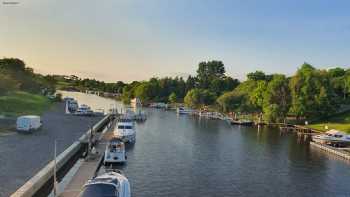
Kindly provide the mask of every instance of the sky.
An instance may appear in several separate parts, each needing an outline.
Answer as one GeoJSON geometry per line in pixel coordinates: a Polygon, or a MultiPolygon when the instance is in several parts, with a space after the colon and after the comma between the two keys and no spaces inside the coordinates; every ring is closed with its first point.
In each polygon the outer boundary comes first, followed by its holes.
{"type": "Polygon", "coordinates": [[[267,73],[282,73],[291,76],[302,63],[307,62],[318,68],[329,68],[337,66],[349,68],[350,62],[350,1],[345,0],[205,0],[36,0],[0,0],[0,57],[19,57],[37,72],[45,74],[60,74],[94,78],[108,82],[123,81],[144,80],[155,77],[195,74],[199,61],[220,60],[224,62],[228,76],[244,80],[248,72],[262,70],[267,73]],[[18,2],[11,5],[7,2],[18,2]]]}

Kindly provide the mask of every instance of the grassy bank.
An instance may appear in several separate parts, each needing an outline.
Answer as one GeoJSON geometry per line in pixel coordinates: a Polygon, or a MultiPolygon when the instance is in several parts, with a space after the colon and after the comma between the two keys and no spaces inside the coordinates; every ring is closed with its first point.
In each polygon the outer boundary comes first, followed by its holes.
{"type": "Polygon", "coordinates": [[[328,130],[333,129],[335,129],[349,133],[350,133],[350,112],[345,112],[347,113],[344,113],[331,117],[329,120],[321,122],[318,122],[314,124],[310,124],[309,127],[320,130],[325,131],[326,131],[325,127],[326,125],[328,126],[328,130]]]}
{"type": "Polygon", "coordinates": [[[0,96],[0,113],[1,115],[10,116],[15,116],[28,114],[32,114],[39,115],[41,114],[51,106],[52,102],[46,97],[45,96],[28,93],[26,92],[17,91],[8,94],[4,96],[0,96]]]}

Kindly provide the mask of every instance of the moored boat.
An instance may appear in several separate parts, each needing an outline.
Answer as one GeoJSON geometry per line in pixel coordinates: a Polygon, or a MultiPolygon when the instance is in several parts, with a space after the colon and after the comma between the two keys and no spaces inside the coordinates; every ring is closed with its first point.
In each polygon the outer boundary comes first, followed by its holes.
{"type": "Polygon", "coordinates": [[[177,110],[177,114],[191,114],[195,111],[194,110],[183,107],[178,107],[177,110]]]}
{"type": "Polygon", "coordinates": [[[79,197],[129,197],[131,196],[130,185],[130,184],[127,178],[119,171],[120,172],[114,171],[110,171],[112,172],[107,172],[94,178],[90,180],[83,186],[82,190],[79,195],[79,197]]]}
{"type": "Polygon", "coordinates": [[[117,121],[116,126],[113,133],[115,137],[120,139],[124,142],[128,142],[133,143],[136,141],[136,132],[134,122],[131,118],[126,117],[122,117],[117,121]]]}
{"type": "Polygon", "coordinates": [[[116,138],[112,138],[107,145],[105,150],[104,159],[104,165],[108,166],[109,164],[118,163],[122,163],[126,162],[127,157],[126,156],[125,147],[124,142],[120,139],[116,138]]]}
{"type": "Polygon", "coordinates": [[[328,131],[323,134],[312,136],[312,140],[315,142],[323,144],[336,144],[349,145],[350,143],[350,135],[347,135],[346,133],[333,129],[328,131]]]}
{"type": "Polygon", "coordinates": [[[255,123],[253,121],[245,119],[242,119],[238,120],[231,120],[231,124],[236,125],[238,125],[251,126],[255,123]]]}

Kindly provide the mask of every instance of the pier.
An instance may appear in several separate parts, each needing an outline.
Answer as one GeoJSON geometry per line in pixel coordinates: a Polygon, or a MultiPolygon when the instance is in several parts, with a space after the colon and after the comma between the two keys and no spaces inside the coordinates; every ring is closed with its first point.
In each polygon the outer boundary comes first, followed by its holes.
{"type": "Polygon", "coordinates": [[[102,163],[105,147],[106,144],[112,136],[112,132],[108,132],[112,129],[112,127],[108,127],[101,133],[96,136],[98,138],[95,145],[96,153],[89,153],[80,166],[77,171],[64,189],[64,190],[60,195],[59,193],[59,197],[74,197],[78,195],[81,190],[81,189],[86,182],[90,179],[94,177],[98,172],[102,163]]]}
{"type": "Polygon", "coordinates": [[[324,151],[335,155],[347,160],[350,160],[350,152],[348,151],[346,151],[340,148],[330,147],[332,146],[327,145],[314,142],[311,141],[310,144],[310,146],[316,147],[324,151]]]}

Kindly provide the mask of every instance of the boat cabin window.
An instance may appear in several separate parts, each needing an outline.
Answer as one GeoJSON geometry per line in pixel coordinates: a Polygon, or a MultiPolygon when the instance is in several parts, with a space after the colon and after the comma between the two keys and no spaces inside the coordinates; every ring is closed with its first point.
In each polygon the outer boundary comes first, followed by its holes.
{"type": "Polygon", "coordinates": [[[79,196],[80,197],[118,197],[118,192],[116,188],[112,185],[106,184],[93,184],[85,186],[79,196]]]}
{"type": "Polygon", "coordinates": [[[119,124],[118,129],[132,129],[132,126],[124,125],[120,125],[119,124]]]}

